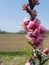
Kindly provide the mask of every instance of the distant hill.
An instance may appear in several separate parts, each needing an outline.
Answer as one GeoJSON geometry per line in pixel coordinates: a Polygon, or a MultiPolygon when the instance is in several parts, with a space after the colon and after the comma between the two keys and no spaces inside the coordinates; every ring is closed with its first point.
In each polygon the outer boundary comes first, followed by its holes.
{"type": "Polygon", "coordinates": [[[13,34],[13,32],[12,32],[0,31],[0,34],[13,34]]]}
{"type": "MultiPolygon", "coordinates": [[[[27,31],[25,30],[21,30],[18,32],[16,33],[23,34],[27,33],[27,31]]],[[[49,29],[47,33],[49,34],[49,29]]]]}
{"type": "Polygon", "coordinates": [[[0,29],[0,34],[24,34],[28,32],[24,30],[21,30],[17,32],[8,32],[0,29]]]}
{"type": "Polygon", "coordinates": [[[6,34],[8,32],[4,31],[0,31],[0,34],[6,34]]]}
{"type": "MultiPolygon", "coordinates": [[[[14,32],[16,33],[12,32],[0,31],[0,34],[26,34],[28,32],[25,30],[21,30],[18,32],[14,32]]],[[[47,33],[48,35],[49,33],[49,29],[47,33]]]]}
{"type": "Polygon", "coordinates": [[[20,30],[20,31],[16,33],[21,34],[26,34],[28,32],[24,30],[20,30]]]}

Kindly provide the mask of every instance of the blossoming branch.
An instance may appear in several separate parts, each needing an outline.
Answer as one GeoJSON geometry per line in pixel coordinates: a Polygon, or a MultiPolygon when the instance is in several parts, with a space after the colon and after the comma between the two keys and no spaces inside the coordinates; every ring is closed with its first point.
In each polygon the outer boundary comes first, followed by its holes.
{"type": "Polygon", "coordinates": [[[47,48],[43,50],[43,46],[44,42],[43,44],[44,39],[48,36],[46,36],[47,32],[47,29],[43,26],[42,26],[40,21],[37,17],[36,19],[37,13],[35,9],[34,11],[34,7],[37,5],[39,5],[39,0],[28,0],[29,3],[23,6],[23,10],[27,12],[28,14],[29,12],[30,18],[30,19],[24,21],[23,24],[24,29],[27,30],[27,35],[26,36],[29,40],[30,41],[26,41],[31,45],[32,49],[32,53],[29,49],[26,49],[26,52],[30,59],[29,58],[26,64],[27,65],[36,65],[36,61],[34,60],[38,59],[38,65],[42,65],[46,63],[45,62],[49,60],[49,49],[47,48]]]}

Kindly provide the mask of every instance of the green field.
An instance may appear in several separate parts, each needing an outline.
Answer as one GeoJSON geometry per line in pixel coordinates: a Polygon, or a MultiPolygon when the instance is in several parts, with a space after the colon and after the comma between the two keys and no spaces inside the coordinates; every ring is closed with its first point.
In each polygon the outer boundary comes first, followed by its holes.
{"type": "MultiPolygon", "coordinates": [[[[23,53],[25,52],[3,52],[1,53],[0,54],[0,60],[2,60],[4,64],[5,65],[25,65],[25,64],[27,60],[27,58],[25,54],[23,53]]],[[[45,65],[49,65],[48,63],[49,63],[48,61],[46,64],[45,62],[45,65]]]]}
{"type": "MultiPolygon", "coordinates": [[[[25,34],[0,34],[0,60],[2,60],[4,64],[5,65],[24,65],[27,59],[27,58],[24,52],[21,51],[25,51],[23,50],[27,47],[31,48],[30,47],[27,42],[27,40],[24,35],[25,34]]],[[[49,48],[49,34],[47,34],[47,37],[44,42],[44,47],[43,45],[44,48],[47,47],[49,48]]],[[[44,65],[49,65],[47,64],[48,62],[44,65]]]]}
{"type": "Polygon", "coordinates": [[[24,65],[26,61],[27,58],[26,57],[24,53],[22,52],[1,52],[0,55],[0,60],[2,60],[4,64],[5,65],[24,65]]]}

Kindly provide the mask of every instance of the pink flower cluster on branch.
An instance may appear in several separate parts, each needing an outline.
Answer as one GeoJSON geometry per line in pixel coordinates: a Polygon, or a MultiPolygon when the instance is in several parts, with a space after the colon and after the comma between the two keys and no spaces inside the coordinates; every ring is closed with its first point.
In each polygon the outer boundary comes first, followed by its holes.
{"type": "Polygon", "coordinates": [[[28,60],[30,62],[26,63],[26,65],[36,65],[35,59],[38,59],[39,63],[38,65],[43,65],[49,59],[49,57],[47,58],[48,55],[49,55],[49,49],[47,48],[43,50],[41,49],[43,48],[43,45],[44,43],[43,43],[44,40],[47,36],[46,35],[47,34],[47,29],[44,26],[42,26],[40,20],[38,18],[36,18],[37,14],[36,10],[33,10],[36,5],[39,5],[39,0],[28,0],[29,3],[23,6],[23,10],[26,11],[27,13],[29,13],[30,16],[30,19],[29,20],[26,20],[23,22],[23,24],[22,24],[24,28],[27,31],[27,35],[26,36],[30,40],[28,42],[32,47],[33,49],[31,53],[29,49],[26,52],[29,56],[30,57],[30,60],[28,60]],[[43,59],[43,57],[47,57],[43,59]],[[41,50],[42,50],[42,51],[41,50]],[[32,57],[33,56],[33,57],[32,57]]]}
{"type": "Polygon", "coordinates": [[[31,40],[33,45],[34,45],[36,49],[41,49],[43,45],[43,42],[46,37],[47,30],[45,30],[47,29],[43,27],[40,23],[39,18],[38,20],[37,18],[33,21],[28,20],[24,21],[23,25],[25,30],[26,29],[28,32],[29,33],[25,36],[30,40],[31,40]]]}

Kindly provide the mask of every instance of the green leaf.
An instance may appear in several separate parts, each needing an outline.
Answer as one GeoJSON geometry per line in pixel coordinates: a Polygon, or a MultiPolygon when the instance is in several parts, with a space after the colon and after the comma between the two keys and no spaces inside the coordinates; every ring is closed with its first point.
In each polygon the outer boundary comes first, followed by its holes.
{"type": "Polygon", "coordinates": [[[27,49],[26,47],[25,52],[29,58],[32,58],[32,53],[28,47],[27,49]]]}

